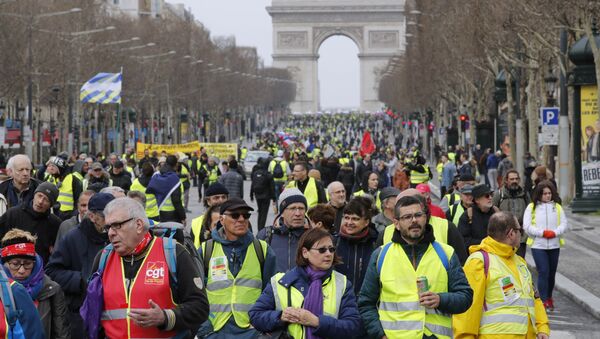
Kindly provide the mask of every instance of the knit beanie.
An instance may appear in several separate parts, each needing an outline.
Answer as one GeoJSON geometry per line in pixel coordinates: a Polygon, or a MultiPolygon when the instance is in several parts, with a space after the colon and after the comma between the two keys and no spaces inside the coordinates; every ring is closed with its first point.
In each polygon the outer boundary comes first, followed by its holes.
{"type": "Polygon", "coordinates": [[[205,191],[205,196],[208,197],[216,195],[224,194],[229,195],[229,192],[225,186],[218,182],[211,184],[205,191]]]}
{"type": "Polygon", "coordinates": [[[281,213],[290,205],[294,203],[303,203],[306,209],[307,207],[307,201],[305,197],[302,193],[298,188],[287,188],[280,194],[278,203],[279,207],[279,213],[281,213]]]}
{"type": "Polygon", "coordinates": [[[47,196],[50,202],[50,205],[53,206],[56,202],[59,195],[59,191],[57,187],[53,184],[49,182],[43,182],[36,188],[35,193],[39,193],[38,192],[42,193],[47,196]]]}

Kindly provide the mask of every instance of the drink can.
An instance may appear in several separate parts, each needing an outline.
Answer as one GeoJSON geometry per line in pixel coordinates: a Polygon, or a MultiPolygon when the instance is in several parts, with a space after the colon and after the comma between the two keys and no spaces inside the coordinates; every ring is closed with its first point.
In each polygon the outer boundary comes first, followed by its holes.
{"type": "Polygon", "coordinates": [[[420,294],[429,291],[429,289],[428,280],[426,276],[421,276],[417,278],[417,283],[418,293],[420,294]]]}

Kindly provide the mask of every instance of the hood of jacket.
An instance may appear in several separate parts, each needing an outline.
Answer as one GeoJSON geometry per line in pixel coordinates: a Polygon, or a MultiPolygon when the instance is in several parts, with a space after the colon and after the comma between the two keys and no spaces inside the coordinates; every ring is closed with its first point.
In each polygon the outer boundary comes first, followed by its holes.
{"type": "Polygon", "coordinates": [[[73,171],[74,173],[77,172],[85,175],[85,173],[82,173],[82,169],[85,162],[82,160],[76,160],[73,166],[73,171]]]}
{"type": "Polygon", "coordinates": [[[150,181],[151,177],[146,177],[148,176],[141,175],[138,179],[140,183],[141,184],[145,187],[147,187],[150,181]]]}
{"type": "Polygon", "coordinates": [[[99,233],[96,229],[95,225],[93,223],[90,219],[86,217],[81,222],[78,227],[80,228],[82,232],[90,242],[100,245],[108,243],[108,237],[107,233],[99,233]]]}
{"type": "Polygon", "coordinates": [[[489,236],[488,236],[482,240],[482,242],[478,245],[473,245],[469,247],[469,252],[471,254],[480,250],[483,250],[489,253],[492,253],[504,258],[507,259],[511,257],[516,254],[517,248],[513,248],[512,246],[498,241],[489,236]]]}

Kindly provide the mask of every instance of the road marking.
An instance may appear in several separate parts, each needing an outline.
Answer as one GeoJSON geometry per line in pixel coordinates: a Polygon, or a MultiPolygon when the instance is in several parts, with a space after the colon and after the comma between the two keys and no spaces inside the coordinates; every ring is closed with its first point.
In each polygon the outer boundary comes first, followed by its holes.
{"type": "Polygon", "coordinates": [[[561,325],[579,326],[583,326],[585,324],[581,323],[577,323],[568,321],[554,320],[550,319],[549,322],[550,324],[561,325]]]}

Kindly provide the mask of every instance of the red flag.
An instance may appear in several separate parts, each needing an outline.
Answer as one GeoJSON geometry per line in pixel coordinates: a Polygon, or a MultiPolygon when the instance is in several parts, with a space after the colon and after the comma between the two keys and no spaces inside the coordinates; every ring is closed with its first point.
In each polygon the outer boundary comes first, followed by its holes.
{"type": "Polygon", "coordinates": [[[365,155],[374,153],[375,151],[375,146],[373,142],[371,137],[371,133],[369,131],[365,131],[364,133],[359,151],[360,155],[364,157],[365,155]]]}

